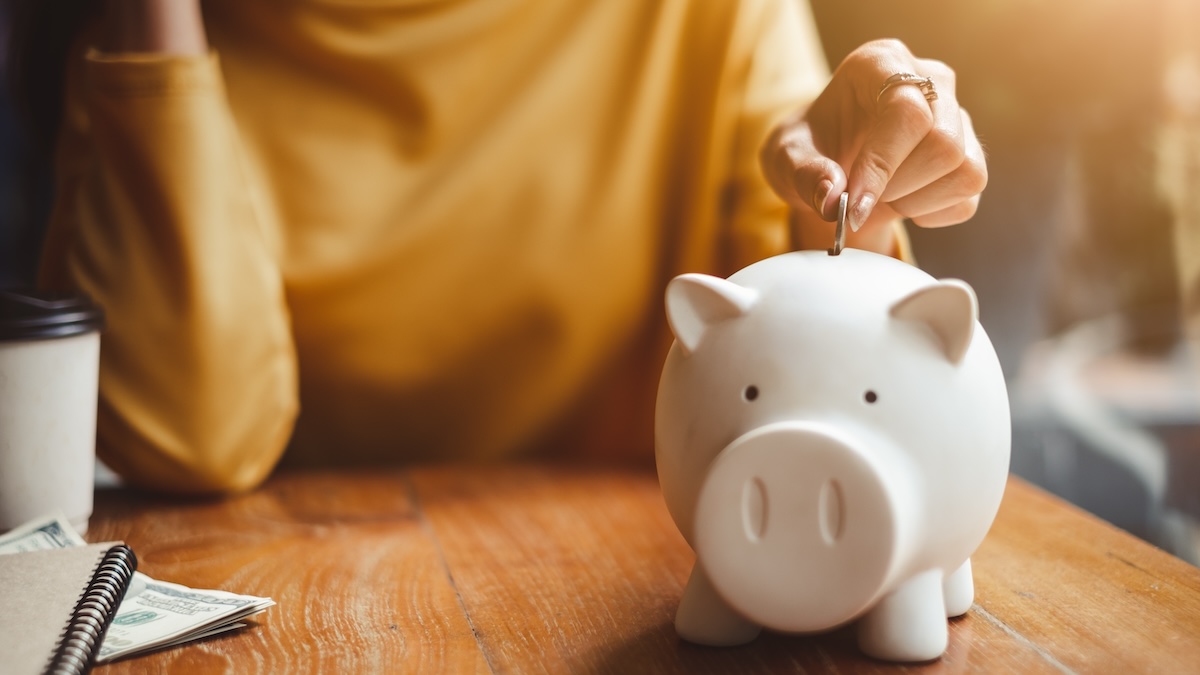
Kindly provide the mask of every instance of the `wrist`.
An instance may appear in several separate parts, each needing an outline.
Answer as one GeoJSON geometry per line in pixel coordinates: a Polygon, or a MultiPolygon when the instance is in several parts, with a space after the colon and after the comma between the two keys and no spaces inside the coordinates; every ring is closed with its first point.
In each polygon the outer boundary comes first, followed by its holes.
{"type": "Polygon", "coordinates": [[[109,0],[101,27],[98,46],[101,51],[112,53],[143,53],[186,56],[205,54],[208,48],[199,2],[195,0],[109,0]]]}

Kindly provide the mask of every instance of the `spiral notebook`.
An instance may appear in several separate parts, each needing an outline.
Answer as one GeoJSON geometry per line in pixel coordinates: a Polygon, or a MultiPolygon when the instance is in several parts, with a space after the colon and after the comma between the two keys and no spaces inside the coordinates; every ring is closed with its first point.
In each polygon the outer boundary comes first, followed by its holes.
{"type": "Polygon", "coordinates": [[[137,565],[133,552],[120,541],[54,550],[38,550],[0,556],[0,671],[14,675],[52,673],[85,673],[90,670],[105,633],[129,585],[137,565]]]}

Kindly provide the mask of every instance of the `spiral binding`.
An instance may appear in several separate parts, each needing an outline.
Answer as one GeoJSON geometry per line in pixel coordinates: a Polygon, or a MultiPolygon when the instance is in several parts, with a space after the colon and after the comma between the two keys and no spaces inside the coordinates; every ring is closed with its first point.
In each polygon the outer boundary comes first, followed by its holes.
{"type": "Polygon", "coordinates": [[[90,670],[109,624],[128,588],[137,564],[136,556],[128,546],[119,543],[108,550],[98,566],[88,586],[81,596],[64,631],[56,650],[44,672],[49,675],[82,675],[90,670]]]}

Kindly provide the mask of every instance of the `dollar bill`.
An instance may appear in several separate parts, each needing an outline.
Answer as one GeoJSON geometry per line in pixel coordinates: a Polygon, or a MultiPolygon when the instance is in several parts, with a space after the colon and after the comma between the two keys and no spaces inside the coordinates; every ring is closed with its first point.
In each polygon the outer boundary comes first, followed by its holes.
{"type": "Polygon", "coordinates": [[[57,515],[51,515],[24,524],[7,533],[0,536],[0,554],[5,554],[64,548],[83,545],[87,542],[73,530],[64,517],[57,515]]]}
{"type": "MultiPolygon", "coordinates": [[[[101,663],[147,651],[169,647],[244,627],[244,619],[264,611],[275,604],[273,599],[214,590],[193,589],[182,585],[159,581],[137,571],[106,633],[96,662],[101,663]]],[[[27,523],[0,537],[0,555],[84,545],[84,541],[61,514],[53,514],[27,523]]]]}

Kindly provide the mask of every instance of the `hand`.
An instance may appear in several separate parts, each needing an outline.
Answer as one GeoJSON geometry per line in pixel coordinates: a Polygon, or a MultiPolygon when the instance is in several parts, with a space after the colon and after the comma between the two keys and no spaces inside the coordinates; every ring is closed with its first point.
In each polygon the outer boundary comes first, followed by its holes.
{"type": "Polygon", "coordinates": [[[900,215],[928,228],[961,223],[974,215],[987,179],[986,160],[967,113],[957,104],[954,71],[941,62],[914,57],[904,44],[893,39],[864,44],[849,55],[837,69],[828,85],[811,106],[780,124],[763,147],[761,157],[765,175],[775,191],[797,211],[814,213],[826,221],[835,219],[838,200],[843,191],[849,191],[848,225],[861,237],[879,239],[879,230],[900,215]],[[934,80],[937,99],[929,102],[916,84],[900,84],[879,93],[886,79],[896,73],[911,73],[934,80]]]}

